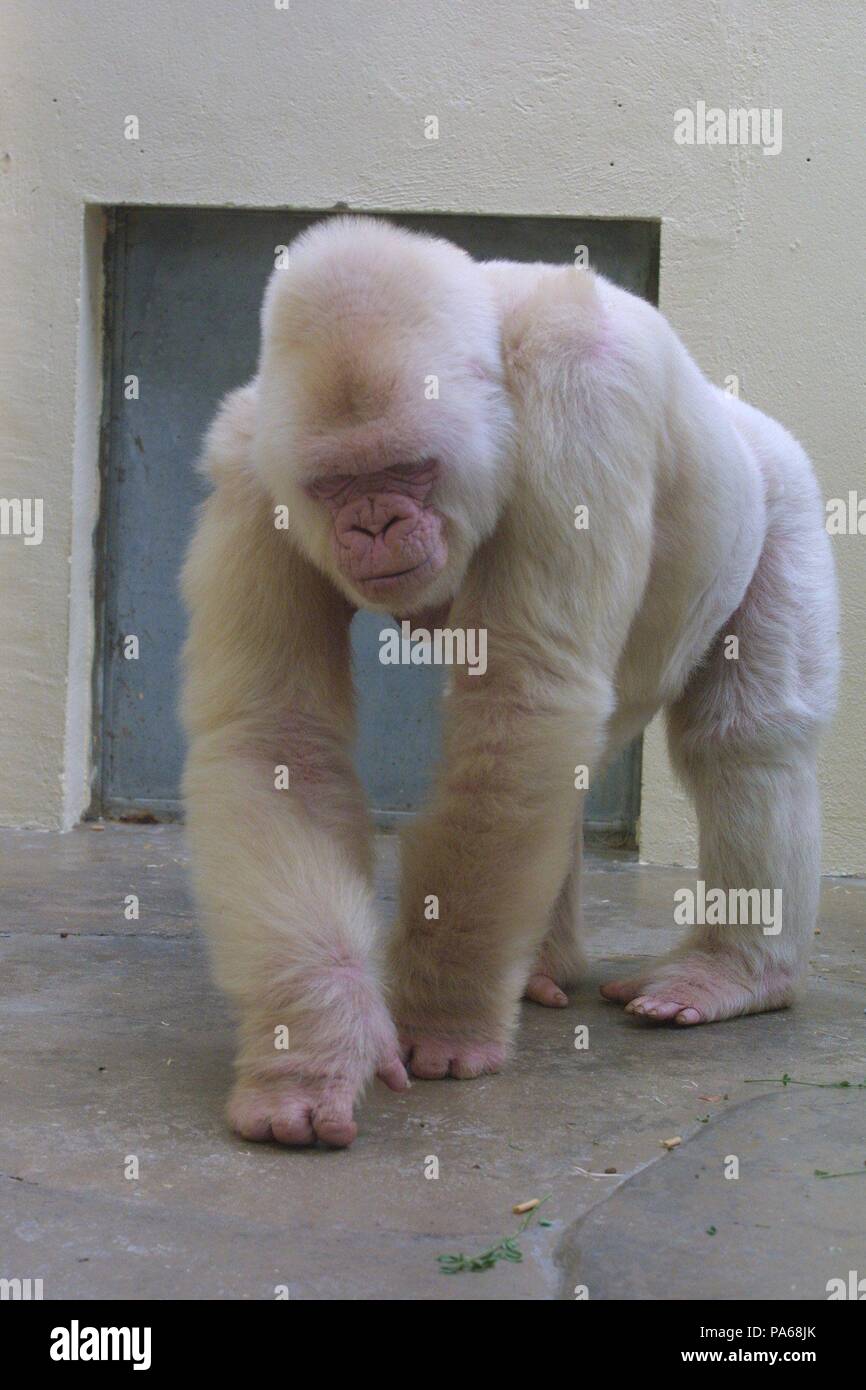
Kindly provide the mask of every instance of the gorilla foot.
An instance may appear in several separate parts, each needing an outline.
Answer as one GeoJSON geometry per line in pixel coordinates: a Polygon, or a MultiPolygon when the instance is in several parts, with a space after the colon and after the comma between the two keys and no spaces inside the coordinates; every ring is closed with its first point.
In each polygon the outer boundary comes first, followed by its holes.
{"type": "MultiPolygon", "coordinates": [[[[358,1134],[353,1115],[354,1105],[367,1079],[357,1074],[338,1075],[316,1078],[280,1073],[266,1077],[239,1078],[228,1102],[227,1117],[232,1128],[239,1136],[254,1142],[274,1141],[289,1146],[310,1146],[319,1141],[332,1148],[348,1147],[358,1134]]],[[[396,1054],[383,1062],[376,1075],[394,1091],[406,1090],[409,1083],[403,1063],[396,1054]]]]}
{"type": "Polygon", "coordinates": [[[568,1003],[568,997],[553,977],[540,971],[536,971],[529,977],[524,992],[524,997],[536,1003],[547,1007],[558,1008],[566,1007],[568,1003]]]}
{"type": "Polygon", "coordinates": [[[258,1142],[271,1141],[294,1146],[309,1146],[319,1141],[331,1147],[347,1147],[358,1134],[352,1111],[367,1082],[377,1075],[393,1091],[405,1090],[410,1083],[400,1056],[396,1032],[375,982],[359,964],[344,960],[339,965],[294,973],[291,990],[287,989],[242,1019],[236,1083],[229,1100],[226,1116],[232,1128],[245,1139],[258,1142]],[[277,1039],[294,1044],[280,1054],[275,1047],[277,1039]]]}
{"type": "Polygon", "coordinates": [[[471,1079],[486,1074],[498,1073],[504,1063],[507,1049],[503,1044],[444,1037],[440,1034],[426,1036],[421,1032],[401,1035],[404,1061],[415,1078],[437,1079],[449,1076],[460,1079],[471,1079]]]}
{"type": "Polygon", "coordinates": [[[653,1022],[689,1026],[785,1007],[792,1002],[796,981],[793,971],[773,962],[751,961],[747,956],[733,951],[725,952],[694,951],[659,964],[644,975],[610,982],[601,987],[601,995],[609,1001],[626,1005],[626,1012],[653,1022]]]}

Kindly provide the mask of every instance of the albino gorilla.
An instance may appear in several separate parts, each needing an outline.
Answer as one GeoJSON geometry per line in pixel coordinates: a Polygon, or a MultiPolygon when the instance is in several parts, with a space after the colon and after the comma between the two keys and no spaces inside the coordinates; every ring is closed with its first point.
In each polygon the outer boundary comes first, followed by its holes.
{"type": "Polygon", "coordinates": [[[183,574],[190,621],[183,711],[190,742],[185,787],[195,878],[219,981],[240,1009],[240,1045],[228,1119],[246,1139],[347,1146],[356,1134],[352,1105],[374,1074],[398,1091],[414,1076],[471,1078],[503,1066],[523,996],[557,1008],[580,976],[579,879],[582,801],[574,769],[596,772],[665,706],[673,761],[698,807],[702,880],[718,890],[781,890],[782,931],[768,935],[758,922],[696,927],[681,947],[640,976],[603,985],[603,996],[648,1019],[692,1026],[791,1003],[813,934],[820,872],[816,739],[835,702],[836,589],[818,489],[805,453],[779,424],[709,384],[658,311],[585,269],[474,260],[450,243],[352,216],[317,224],[297,241],[265,294],[258,376],[224,401],[210,431],[203,465],[211,484],[183,574]],[[380,931],[371,885],[371,832],[351,757],[353,722],[349,622],[359,606],[425,626],[487,630],[487,668],[483,677],[455,667],[445,702],[444,758],[430,806],[405,835],[399,917],[389,938],[380,931]]]}

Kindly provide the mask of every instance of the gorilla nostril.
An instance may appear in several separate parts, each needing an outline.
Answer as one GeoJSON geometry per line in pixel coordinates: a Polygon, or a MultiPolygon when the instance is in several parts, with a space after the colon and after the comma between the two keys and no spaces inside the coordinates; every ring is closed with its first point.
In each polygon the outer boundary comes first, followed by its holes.
{"type": "Polygon", "coordinates": [[[380,522],[376,520],[368,520],[365,526],[356,520],[349,528],[352,534],[359,535],[372,539],[381,538],[385,541],[393,527],[400,521],[406,519],[399,513],[395,512],[380,522]]]}

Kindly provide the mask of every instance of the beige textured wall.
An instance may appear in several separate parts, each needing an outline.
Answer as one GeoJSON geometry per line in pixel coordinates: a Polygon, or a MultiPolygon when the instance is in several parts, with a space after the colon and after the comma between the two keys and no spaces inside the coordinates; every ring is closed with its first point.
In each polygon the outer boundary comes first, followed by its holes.
{"type": "MultiPolygon", "coordinates": [[[[267,0],[81,0],[4,0],[0,21],[3,102],[0,141],[0,375],[3,415],[0,496],[43,496],[46,534],[40,547],[0,537],[0,823],[50,826],[74,824],[88,799],[92,643],[92,532],[96,517],[100,363],[99,206],[119,203],[327,207],[341,200],[354,208],[662,217],[662,305],[713,379],[737,373],[744,396],[784,419],[814,455],[827,495],[845,495],[862,477],[858,353],[863,341],[855,279],[864,199],[860,3],[838,0],[830,7],[744,0],[701,6],[686,0],[651,7],[639,0],[591,0],[584,10],[567,0],[399,0],[290,0],[286,11],[267,0]],[[783,108],[783,148],[774,158],[754,148],[680,147],[673,140],[674,111],[697,103],[783,108]],[[140,140],[122,137],[127,115],[140,118],[140,140]],[[423,138],[427,115],[440,119],[439,141],[423,138]]],[[[845,536],[836,542],[844,593],[847,669],[841,716],[825,757],[828,868],[866,869],[866,750],[861,736],[866,655],[864,542],[845,536]]],[[[645,859],[690,861],[691,833],[654,731],[647,742],[641,841],[645,859]]]]}

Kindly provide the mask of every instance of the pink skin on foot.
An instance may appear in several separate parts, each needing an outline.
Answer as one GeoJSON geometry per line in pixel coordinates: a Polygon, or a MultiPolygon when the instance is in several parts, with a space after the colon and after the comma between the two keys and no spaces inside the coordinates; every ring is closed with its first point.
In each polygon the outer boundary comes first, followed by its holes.
{"type": "Polygon", "coordinates": [[[472,1079],[484,1074],[498,1073],[504,1063],[506,1050],[503,1045],[487,1042],[457,1041],[414,1034],[401,1036],[404,1058],[409,1069],[414,1076],[425,1079],[437,1079],[449,1076],[459,1079],[472,1079]]]}
{"type": "Polygon", "coordinates": [[[741,1015],[786,1007],[791,1002],[794,981],[791,974],[778,967],[764,970],[758,978],[743,957],[719,952],[684,955],[667,963],[660,962],[654,970],[638,977],[611,982],[601,987],[601,995],[609,1001],[626,1005],[626,1012],[657,1023],[674,1022],[682,1027],[716,1021],[741,1015]]]}
{"type": "Polygon", "coordinates": [[[257,1002],[257,1008],[242,1019],[237,1081],[228,1104],[228,1122],[241,1137],[255,1142],[272,1141],[287,1145],[306,1146],[319,1141],[332,1147],[347,1147],[358,1134],[352,1111],[366,1083],[376,1075],[393,1091],[405,1090],[410,1083],[399,1053],[397,1034],[378,987],[363,961],[345,949],[332,948],[327,962],[308,969],[294,969],[281,977],[275,967],[270,987],[257,1002]],[[277,1053],[274,1040],[275,1022],[284,1024],[291,1047],[277,1053]]]}
{"type": "Polygon", "coordinates": [[[566,1007],[568,1003],[567,996],[552,977],[540,972],[534,972],[527,982],[523,996],[536,1003],[547,1007],[558,1008],[566,1007]]]}
{"type": "MultiPolygon", "coordinates": [[[[337,1076],[320,1079],[300,1079],[287,1073],[263,1079],[238,1080],[228,1103],[227,1115],[233,1130],[245,1139],[256,1142],[275,1141],[288,1146],[310,1146],[318,1140],[331,1147],[340,1148],[349,1146],[358,1134],[353,1115],[354,1104],[362,1087],[362,1081],[337,1076]]],[[[376,1075],[393,1091],[403,1091],[410,1085],[404,1065],[395,1054],[383,1063],[376,1075]]]]}

